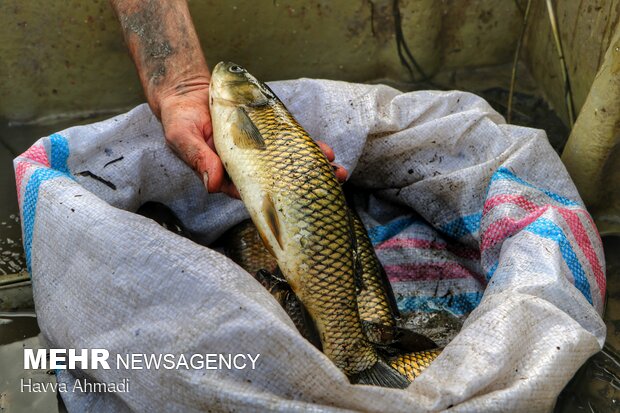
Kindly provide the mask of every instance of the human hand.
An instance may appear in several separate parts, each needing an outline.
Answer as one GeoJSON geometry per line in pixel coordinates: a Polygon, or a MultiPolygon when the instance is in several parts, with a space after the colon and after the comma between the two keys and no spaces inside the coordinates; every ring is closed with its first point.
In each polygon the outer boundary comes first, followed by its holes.
{"type": "Polygon", "coordinates": [[[164,97],[160,101],[160,115],[166,141],[176,154],[189,166],[196,172],[203,181],[205,187],[209,193],[222,192],[238,199],[239,195],[231,181],[227,178],[220,158],[216,153],[213,139],[211,119],[209,109],[209,86],[208,79],[202,82],[196,82],[190,90],[183,90],[180,94],[175,87],[175,93],[164,97]]]}
{"type": "MultiPolygon", "coordinates": [[[[167,142],[180,158],[196,171],[209,192],[223,192],[234,197],[239,197],[238,191],[227,177],[220,159],[215,150],[209,107],[209,90],[210,74],[191,19],[186,0],[155,0],[148,2],[137,0],[111,0],[112,5],[119,18],[125,38],[138,72],[149,105],[156,116],[161,120],[167,142]],[[156,22],[147,24],[143,22],[156,22]]],[[[326,144],[318,143],[331,163],[334,159],[333,151],[326,144]]],[[[334,165],[336,175],[341,182],[348,176],[344,168],[334,165]]]]}
{"type": "MultiPolygon", "coordinates": [[[[209,111],[209,93],[208,78],[184,83],[182,87],[173,88],[174,92],[161,98],[158,106],[166,140],[175,153],[197,173],[210,193],[222,192],[239,199],[239,193],[226,174],[221,160],[216,152],[213,139],[211,119],[209,111]]],[[[342,183],[347,179],[347,170],[334,162],[335,156],[333,150],[324,142],[316,141],[320,148],[334,168],[337,179],[342,183]]]]}

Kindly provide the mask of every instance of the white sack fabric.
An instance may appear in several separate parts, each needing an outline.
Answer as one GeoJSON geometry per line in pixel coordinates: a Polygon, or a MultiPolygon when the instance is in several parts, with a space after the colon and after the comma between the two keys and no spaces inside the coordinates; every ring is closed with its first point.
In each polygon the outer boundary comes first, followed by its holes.
{"type": "Polygon", "coordinates": [[[604,259],[599,235],[566,171],[542,131],[509,125],[483,99],[465,92],[400,92],[389,87],[305,79],[272,83],[272,88],[311,135],[332,145],[338,162],[350,170],[352,183],[373,192],[362,215],[392,284],[402,312],[445,310],[468,316],[461,331],[431,366],[405,391],[352,384],[326,357],[300,336],[285,312],[258,282],[222,254],[176,235],[134,212],[145,201],[158,201],[170,207],[198,240],[207,244],[248,216],[241,202],[219,194],[207,194],[199,178],[165,146],[161,126],[145,104],[105,122],[71,128],[41,139],[15,161],[25,245],[40,327],[51,348],[105,348],[112,358],[130,353],[147,354],[260,354],[255,370],[158,369],[59,370],[58,381],[71,385],[79,377],[106,383],[130,378],[130,392],[100,394],[66,393],[62,395],[70,411],[299,411],[370,411],[374,412],[451,411],[543,411],[551,409],[559,392],[587,358],[602,348],[606,329],[601,319],[605,290],[604,259]]]}

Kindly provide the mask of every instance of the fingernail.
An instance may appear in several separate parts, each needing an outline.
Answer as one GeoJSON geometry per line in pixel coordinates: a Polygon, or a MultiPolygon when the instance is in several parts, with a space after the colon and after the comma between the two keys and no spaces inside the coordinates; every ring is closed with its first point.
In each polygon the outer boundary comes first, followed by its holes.
{"type": "Polygon", "coordinates": [[[209,179],[208,172],[204,171],[206,172],[203,172],[203,183],[207,192],[209,192],[208,185],[209,179]]]}

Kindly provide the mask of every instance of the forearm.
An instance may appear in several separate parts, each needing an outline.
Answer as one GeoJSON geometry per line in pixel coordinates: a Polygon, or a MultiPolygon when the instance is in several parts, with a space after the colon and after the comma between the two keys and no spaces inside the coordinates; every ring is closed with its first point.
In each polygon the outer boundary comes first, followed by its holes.
{"type": "Polygon", "coordinates": [[[170,96],[182,94],[208,85],[210,76],[203,53],[190,16],[186,0],[109,0],[121,24],[126,42],[136,66],[149,104],[154,113],[159,117],[161,100],[170,96]]]}

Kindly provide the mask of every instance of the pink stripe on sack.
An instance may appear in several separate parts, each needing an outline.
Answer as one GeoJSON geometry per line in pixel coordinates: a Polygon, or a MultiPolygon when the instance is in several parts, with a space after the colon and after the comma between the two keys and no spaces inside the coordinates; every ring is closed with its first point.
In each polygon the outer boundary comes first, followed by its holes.
{"type": "Polygon", "coordinates": [[[495,207],[502,204],[509,203],[514,204],[526,210],[530,211],[539,207],[528,199],[521,195],[505,194],[501,194],[503,195],[498,195],[491,198],[486,201],[483,208],[483,215],[495,207]]]}
{"type": "Polygon", "coordinates": [[[533,210],[531,214],[519,220],[515,220],[508,217],[502,218],[490,224],[481,236],[481,251],[484,251],[490,248],[508,238],[532,223],[548,210],[550,205],[533,210]]]}
{"type": "Polygon", "coordinates": [[[603,269],[593,248],[591,242],[583,225],[576,212],[561,208],[557,209],[567,223],[577,242],[584,255],[585,255],[594,273],[595,278],[603,299],[605,298],[606,282],[603,269]]]}
{"type": "Polygon", "coordinates": [[[23,178],[28,168],[32,167],[32,164],[24,161],[19,161],[15,169],[16,183],[18,201],[18,205],[19,203],[21,207],[22,188],[22,184],[23,178]]]}
{"type": "MultiPolygon", "coordinates": [[[[43,144],[37,143],[32,146],[22,154],[19,157],[34,161],[44,166],[49,167],[50,165],[46,150],[43,144]]],[[[34,166],[30,163],[25,161],[19,161],[15,170],[16,180],[16,185],[18,197],[18,203],[21,204],[21,191],[23,178],[25,173],[29,167],[34,166]]]]}
{"type": "Polygon", "coordinates": [[[45,166],[49,167],[50,165],[46,150],[42,144],[36,144],[32,146],[20,156],[37,162],[45,166]]]}
{"type": "Polygon", "coordinates": [[[482,275],[474,273],[461,265],[453,262],[439,262],[435,263],[416,263],[397,265],[389,265],[385,266],[385,270],[388,277],[391,282],[404,281],[419,281],[428,280],[453,279],[474,278],[482,284],[486,284],[486,281],[482,275]]]}
{"type": "MultiPolygon", "coordinates": [[[[516,233],[537,219],[545,212],[551,208],[559,212],[567,223],[579,247],[589,262],[603,299],[606,287],[604,272],[585,229],[578,216],[576,210],[550,205],[539,206],[521,195],[499,195],[486,200],[484,208],[484,214],[496,206],[509,203],[516,205],[529,213],[527,217],[517,221],[510,218],[503,218],[491,224],[481,236],[481,251],[484,251],[516,233]]],[[[579,209],[578,212],[583,212],[594,229],[599,239],[601,239],[591,217],[584,209],[579,209]]]]}
{"type": "Polygon", "coordinates": [[[480,260],[480,252],[476,249],[458,245],[452,245],[441,242],[433,241],[422,239],[408,238],[404,239],[400,238],[392,238],[380,244],[375,248],[378,250],[395,249],[402,248],[423,249],[446,250],[461,258],[476,260],[480,260]]]}

